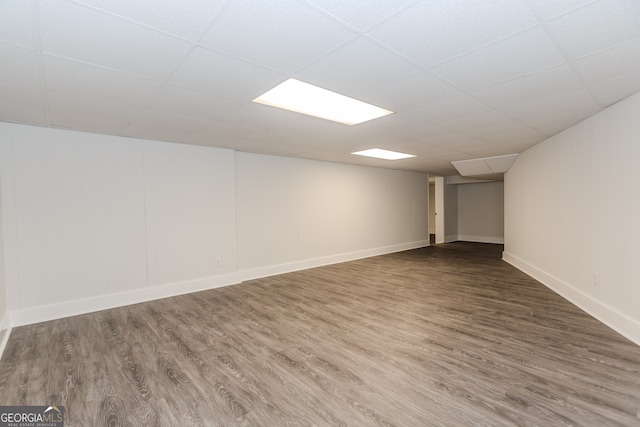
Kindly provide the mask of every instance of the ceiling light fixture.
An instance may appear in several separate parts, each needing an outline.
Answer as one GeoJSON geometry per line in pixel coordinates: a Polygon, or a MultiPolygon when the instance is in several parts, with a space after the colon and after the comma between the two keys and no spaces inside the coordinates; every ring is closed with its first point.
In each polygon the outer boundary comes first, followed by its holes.
{"type": "Polygon", "coordinates": [[[289,79],[252,101],[255,102],[342,123],[348,125],[354,125],[393,113],[393,112],[316,86],[293,79],[289,79]]]}
{"type": "Polygon", "coordinates": [[[407,158],[416,157],[415,155],[397,152],[378,148],[371,149],[350,153],[352,154],[371,157],[383,159],[388,160],[395,160],[407,158]]]}

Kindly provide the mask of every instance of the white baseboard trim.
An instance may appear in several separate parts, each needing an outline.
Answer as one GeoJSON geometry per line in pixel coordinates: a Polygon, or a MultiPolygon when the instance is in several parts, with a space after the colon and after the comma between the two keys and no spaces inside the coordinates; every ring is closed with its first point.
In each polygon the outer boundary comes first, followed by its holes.
{"type": "Polygon", "coordinates": [[[244,281],[302,270],[317,267],[365,258],[429,246],[430,244],[429,239],[407,243],[383,247],[323,257],[264,267],[250,269],[240,270],[238,274],[240,279],[244,281]]]}
{"type": "Polygon", "coordinates": [[[569,284],[538,268],[516,256],[505,251],[502,259],[540,282],[587,313],[627,338],[636,344],[640,346],[640,321],[634,319],[599,301],[587,294],[569,284]]]}
{"type": "Polygon", "coordinates": [[[11,326],[9,313],[6,313],[3,318],[0,322],[0,330],[7,329],[9,329],[11,326]]]}
{"type": "Polygon", "coordinates": [[[485,243],[500,244],[504,244],[504,237],[481,236],[463,235],[459,235],[457,240],[461,241],[474,242],[485,243]]]}
{"type": "Polygon", "coordinates": [[[7,312],[0,323],[0,359],[1,359],[4,351],[8,342],[12,327],[11,329],[10,318],[9,314],[7,312]]]}
{"type": "Polygon", "coordinates": [[[445,243],[449,243],[454,242],[459,240],[458,237],[458,235],[448,235],[450,236],[445,236],[444,241],[445,243]]]}
{"type": "Polygon", "coordinates": [[[237,284],[243,281],[332,264],[428,246],[429,239],[413,242],[371,249],[272,266],[241,271],[236,273],[150,287],[52,304],[26,308],[9,312],[4,321],[7,327],[21,326],[109,309],[185,294],[237,284]]]}
{"type": "Polygon", "coordinates": [[[11,326],[21,326],[109,309],[134,304],[195,292],[236,284],[240,282],[235,274],[216,276],[182,282],[161,285],[111,294],[40,306],[9,312],[11,326]]]}

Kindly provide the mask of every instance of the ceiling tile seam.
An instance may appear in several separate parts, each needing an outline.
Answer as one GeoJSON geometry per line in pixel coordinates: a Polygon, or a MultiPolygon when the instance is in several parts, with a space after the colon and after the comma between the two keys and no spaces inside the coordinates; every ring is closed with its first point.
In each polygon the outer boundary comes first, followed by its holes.
{"type": "MultiPolygon", "coordinates": [[[[140,113],[145,112],[143,111],[148,110],[163,113],[181,118],[200,120],[206,122],[206,125],[210,125],[216,121],[216,119],[209,119],[191,115],[181,114],[183,113],[170,112],[149,107],[145,108],[141,108],[140,113]]],[[[135,119],[131,119],[127,124],[119,136],[128,136],[122,134],[133,124],[135,124],[135,119]]],[[[188,135],[200,129],[195,129],[187,128],[184,132],[188,135]]],[[[183,143],[175,140],[172,140],[172,142],[183,143]]],[[[139,126],[148,129],[150,129],[146,126],[139,126]]],[[[138,115],[135,117],[139,117],[139,113],[138,115]]]]}
{"type": "Polygon", "coordinates": [[[417,4],[423,0],[413,0],[389,14],[363,30],[358,29],[322,7],[317,5],[310,0],[296,0],[300,3],[311,8],[349,30],[357,33],[363,36],[377,27],[417,4]]]}
{"type": "Polygon", "coordinates": [[[72,3],[73,3],[86,9],[92,10],[101,14],[109,16],[118,20],[124,21],[135,26],[163,35],[188,44],[195,45],[196,41],[185,38],[179,35],[135,20],[101,8],[87,4],[79,0],[65,0],[72,3]]]}
{"type": "MultiPolygon", "coordinates": [[[[509,118],[514,121],[528,128],[530,128],[540,133],[546,137],[542,140],[549,138],[553,135],[547,132],[536,127],[528,123],[517,117],[514,117],[507,112],[502,109],[495,109],[495,110],[509,118]]],[[[508,108],[513,108],[518,106],[525,105],[531,101],[526,101],[526,102],[515,104],[508,108]]],[[[539,98],[536,98],[536,100],[542,100],[556,96],[554,95],[551,95],[539,98]]]]}
{"type": "Polygon", "coordinates": [[[331,20],[344,28],[349,31],[357,34],[362,35],[362,31],[324,9],[310,1],[304,0],[297,0],[297,2],[303,6],[307,7],[315,12],[320,14],[331,20]]]}
{"type": "MultiPolygon", "coordinates": [[[[66,0],[78,5],[129,23],[137,26],[191,45],[190,54],[193,50],[196,47],[232,58],[264,69],[282,74],[281,71],[230,53],[219,49],[215,49],[201,44],[201,40],[208,31],[222,15],[224,11],[233,0],[227,0],[223,6],[221,6],[214,16],[210,19],[202,33],[197,40],[192,40],[184,38],[176,34],[160,29],[103,9],[83,3],[82,0],[66,0]]],[[[156,81],[161,80],[152,79],[147,76],[140,75],[122,70],[101,66],[103,68],[149,79],[156,81]]],[[[81,62],[74,58],[59,56],[65,59],[81,62]]],[[[91,65],[100,66],[98,64],[83,62],[91,65]]],[[[58,56],[52,53],[47,52],[48,55],[54,56],[58,56]]],[[[185,58],[180,61],[181,65],[185,58]]]]}
{"type": "Polygon", "coordinates": [[[430,71],[438,67],[459,59],[469,54],[488,47],[492,46],[534,29],[540,26],[542,24],[534,24],[500,38],[496,39],[473,48],[439,62],[431,65],[427,67],[422,66],[426,71],[430,71]]]}
{"type": "MultiPolygon", "coordinates": [[[[63,90],[53,89],[47,88],[46,91],[48,93],[56,93],[64,95],[72,95],[88,99],[92,99],[117,104],[124,106],[134,107],[139,109],[147,107],[142,105],[107,97],[103,96],[93,95],[89,95],[89,94],[71,90],[63,90]]],[[[48,106],[48,110],[52,107],[48,106]]]]}
{"type": "MultiPolygon", "coordinates": [[[[328,56],[334,53],[343,48],[362,37],[361,35],[349,29],[349,31],[354,33],[353,37],[348,38],[347,40],[341,43],[337,46],[316,57],[291,73],[290,72],[290,77],[294,77],[298,75],[303,72],[306,68],[311,66],[322,60],[328,56]]],[[[281,74],[282,74],[282,71],[278,70],[274,70],[281,74]]],[[[330,90],[332,88],[324,88],[330,90]]]]}
{"type": "Polygon", "coordinates": [[[625,41],[625,42],[610,46],[606,48],[595,51],[588,54],[577,57],[572,60],[576,61],[591,57],[597,55],[601,54],[608,51],[622,47],[623,47],[630,44],[636,43],[640,41],[640,37],[629,40],[625,41]]]}
{"type": "Polygon", "coordinates": [[[40,9],[37,0],[32,0],[30,5],[32,17],[33,19],[31,20],[33,27],[32,29],[34,36],[36,52],[41,53],[37,55],[37,63],[38,73],[41,85],[41,91],[40,96],[42,97],[45,116],[45,120],[48,126],[51,126],[51,122],[49,110],[50,108],[48,96],[47,83],[44,67],[42,44],[42,36],[40,30],[40,9]]]}
{"type": "Polygon", "coordinates": [[[39,52],[36,47],[23,45],[6,40],[1,40],[0,38],[0,45],[4,45],[14,47],[20,49],[27,50],[31,52],[33,52],[37,54],[39,52]]]}
{"type": "Polygon", "coordinates": [[[202,46],[200,44],[203,38],[213,26],[221,17],[232,2],[234,0],[226,0],[221,6],[219,6],[216,12],[203,27],[202,31],[195,42],[198,46],[202,46]]]}
{"type": "MultiPolygon", "coordinates": [[[[378,86],[372,89],[362,92],[359,96],[363,96],[376,91],[412,78],[421,74],[425,74],[431,77],[440,82],[445,86],[450,86],[455,89],[461,93],[450,97],[445,99],[452,99],[459,96],[466,94],[471,96],[470,92],[463,89],[457,85],[429,71],[419,65],[410,61],[408,62],[417,67],[418,67],[418,71],[415,73],[409,75],[384,84],[378,86]]],[[[414,115],[409,117],[416,118],[414,115]]],[[[406,110],[401,113],[407,113],[406,110]]],[[[386,46],[385,49],[389,49],[386,46]]],[[[406,58],[402,58],[406,60],[406,58]]]]}
{"type": "MultiPolygon", "coordinates": [[[[540,24],[530,26],[501,38],[485,44],[428,67],[419,64],[413,61],[405,55],[399,52],[380,41],[368,35],[364,35],[366,39],[385,49],[389,52],[409,62],[420,70],[416,73],[398,80],[396,82],[402,81],[420,73],[424,72],[442,82],[473,98],[477,101],[495,110],[495,108],[487,103],[475,97],[472,93],[477,91],[509,82],[525,76],[536,74],[561,65],[557,64],[538,70],[534,73],[528,74],[508,80],[503,81],[479,88],[475,88],[472,90],[468,90],[440,75],[434,72],[434,68],[458,59],[476,51],[504,41],[530,30],[540,27],[545,28],[540,24]]],[[[362,93],[363,95],[395,83],[395,82],[388,83],[362,93]]]]}
{"type": "MultiPolygon", "coordinates": [[[[548,17],[549,20],[553,20],[557,18],[563,17],[567,15],[589,6],[599,2],[603,0],[592,0],[585,3],[553,16],[548,17]]],[[[536,5],[533,4],[534,0],[526,0],[532,10],[537,9],[536,5]]],[[[540,16],[537,13],[536,16],[540,16]]]]}
{"type": "Polygon", "coordinates": [[[5,82],[25,87],[41,90],[43,89],[40,84],[42,83],[38,81],[38,85],[26,83],[25,82],[11,79],[2,77],[0,77],[0,82],[5,82]]]}
{"type": "Polygon", "coordinates": [[[240,102],[244,104],[252,101],[247,99],[242,99],[239,97],[235,97],[219,93],[209,90],[198,89],[175,82],[168,81],[165,83],[163,83],[161,89],[167,86],[171,86],[186,90],[203,94],[207,95],[211,95],[216,97],[226,99],[226,100],[240,102]]]}
{"type": "MultiPolygon", "coordinates": [[[[306,68],[310,67],[330,55],[349,44],[355,41],[359,38],[365,39],[383,49],[388,53],[394,56],[412,66],[418,69],[416,72],[400,78],[377,85],[372,86],[364,91],[353,94],[348,96],[355,97],[359,97],[404,80],[425,72],[424,68],[412,62],[402,55],[375,40],[373,40],[365,35],[363,35],[352,39],[350,39],[346,42],[335,49],[333,49],[327,53],[320,56],[311,61],[298,70],[297,70],[291,75],[296,78],[299,74],[304,72],[306,68]]],[[[444,80],[430,73],[429,74],[435,77],[439,80],[444,80]]],[[[324,88],[330,90],[334,90],[331,88],[324,88]]]]}
{"type": "MultiPolygon", "coordinates": [[[[473,96],[470,92],[463,89],[452,83],[449,83],[457,89],[461,91],[462,93],[446,99],[439,102],[443,102],[449,100],[455,99],[463,96],[467,96],[489,108],[484,112],[493,111],[501,111],[484,101],[473,96]]],[[[413,118],[420,120],[425,120],[411,113],[417,110],[413,109],[412,111],[404,111],[403,113],[413,118]]],[[[457,115],[456,118],[463,118],[472,116],[479,113],[476,112],[463,115],[457,115]]],[[[430,122],[424,121],[429,124],[434,125],[442,124],[443,121],[430,122]]]]}
{"type": "MultiPolygon", "coordinates": [[[[179,70],[186,60],[193,52],[197,47],[204,48],[194,41],[189,41],[166,32],[160,31],[161,33],[168,34],[178,39],[187,42],[191,48],[187,50],[181,60],[177,61],[174,67],[164,80],[152,80],[161,83],[157,90],[152,94],[135,114],[133,114],[128,123],[120,133],[121,135],[133,124],[139,119],[144,112],[149,110],[163,112],[182,117],[203,119],[211,123],[218,118],[212,118],[189,115],[153,108],[153,102],[157,98],[164,88],[172,84],[170,82],[174,75],[179,70]]],[[[227,0],[211,20],[208,26],[212,26],[221,15],[226,8],[230,4],[231,0],[227,0]]],[[[197,92],[203,92],[189,88],[185,88],[180,85],[172,85],[174,86],[197,92]]],[[[203,37],[207,30],[203,30],[204,31],[200,36],[199,40],[203,37]]],[[[187,136],[193,133],[197,130],[190,130],[187,136]]],[[[236,99],[224,96],[225,99],[236,100],[236,99]]],[[[237,107],[232,109],[231,111],[237,110],[242,104],[237,107]]],[[[220,118],[227,114],[223,114],[220,118]]],[[[142,27],[148,27],[144,25],[142,27]]],[[[220,96],[216,94],[214,96],[220,96]]]]}
{"type": "Polygon", "coordinates": [[[152,82],[158,83],[162,83],[162,80],[153,78],[148,76],[110,67],[104,65],[86,61],[79,59],[43,50],[41,55],[48,57],[59,59],[98,68],[104,70],[112,72],[142,79],[152,82]]]}
{"type": "Polygon", "coordinates": [[[542,27],[555,44],[560,54],[564,57],[567,64],[570,68],[589,95],[595,105],[599,104],[596,97],[585,80],[584,76],[579,71],[569,56],[550,26],[548,21],[543,17],[535,4],[529,3],[532,13],[536,16],[542,27]]]}
{"type": "Polygon", "coordinates": [[[536,71],[527,73],[521,75],[484,86],[481,86],[467,91],[469,95],[482,91],[506,84],[507,83],[514,82],[523,78],[528,77],[535,76],[542,73],[562,66],[567,64],[563,62],[558,64],[547,66],[543,68],[537,69],[536,71]]]}

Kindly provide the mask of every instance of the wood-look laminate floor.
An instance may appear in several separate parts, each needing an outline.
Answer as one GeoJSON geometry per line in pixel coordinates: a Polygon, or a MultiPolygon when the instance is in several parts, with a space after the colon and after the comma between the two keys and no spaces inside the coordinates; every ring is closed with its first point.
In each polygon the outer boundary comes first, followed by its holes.
{"type": "Polygon", "coordinates": [[[68,426],[165,426],[214,425],[237,426],[329,425],[370,426],[587,425],[591,426],[640,425],[640,348],[500,259],[501,245],[451,243],[250,281],[243,284],[13,329],[0,366],[0,405],[65,405],[68,426]]]}

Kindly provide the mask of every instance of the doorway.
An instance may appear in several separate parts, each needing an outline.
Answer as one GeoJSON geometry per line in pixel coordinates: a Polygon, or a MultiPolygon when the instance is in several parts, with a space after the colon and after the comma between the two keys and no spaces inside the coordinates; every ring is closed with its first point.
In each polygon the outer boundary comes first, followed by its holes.
{"type": "Polygon", "coordinates": [[[445,223],[444,200],[444,177],[436,176],[429,176],[429,226],[430,244],[444,243],[445,239],[445,223]]]}

